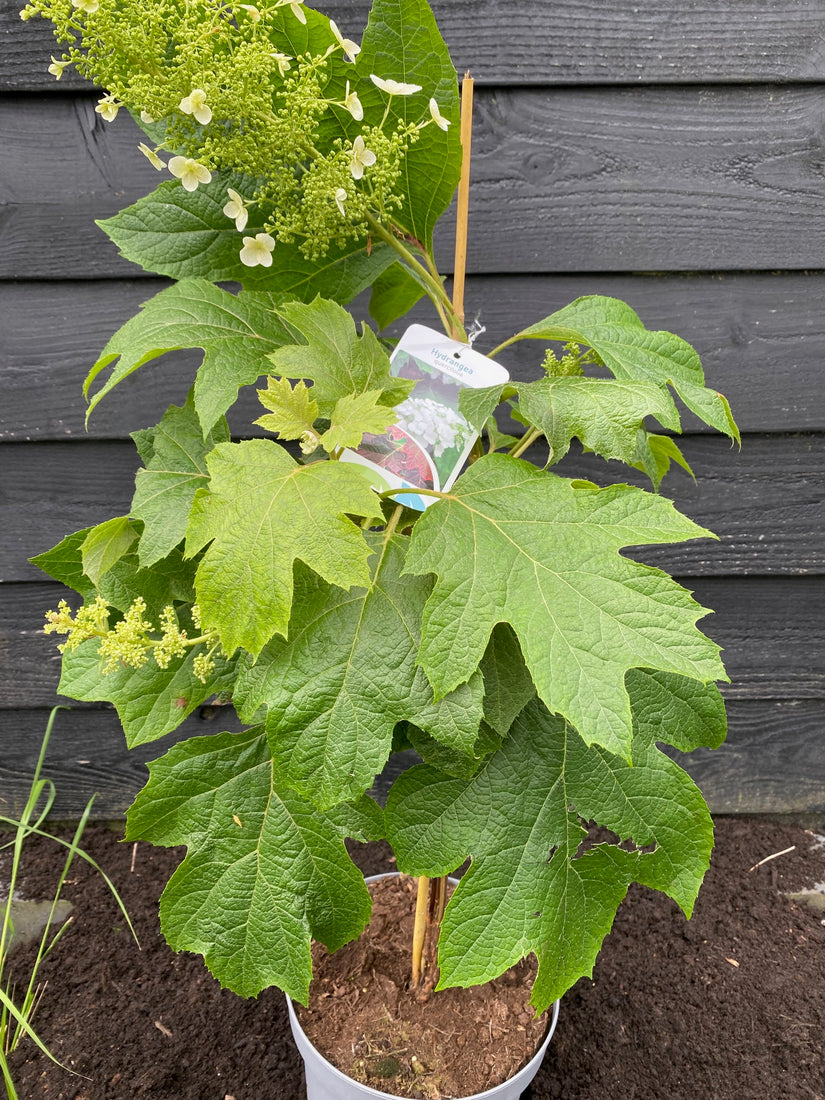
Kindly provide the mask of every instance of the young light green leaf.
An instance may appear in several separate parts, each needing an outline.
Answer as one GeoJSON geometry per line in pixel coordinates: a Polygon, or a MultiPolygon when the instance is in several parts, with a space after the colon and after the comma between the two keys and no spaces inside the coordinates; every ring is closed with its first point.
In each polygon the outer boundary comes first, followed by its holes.
{"type": "Polygon", "coordinates": [[[88,530],[80,547],[83,572],[96,586],[102,577],[122,558],[127,554],[138,537],[138,532],[130,522],[128,517],[117,517],[100,524],[88,530]]]}
{"type": "Polygon", "coordinates": [[[255,423],[287,440],[300,439],[307,431],[311,430],[319,414],[318,406],[304,382],[300,381],[293,387],[287,378],[276,379],[269,375],[266,389],[257,391],[260,401],[270,412],[257,419],[255,423]]]}
{"type": "Polygon", "coordinates": [[[593,295],[582,297],[541,321],[521,331],[514,339],[532,338],[544,340],[571,341],[592,347],[616,379],[654,383],[667,395],[671,386],[690,409],[706,423],[737,441],[740,435],[724,395],[706,388],[700,360],[694,349],[681,338],[665,331],[648,331],[637,315],[627,304],[616,299],[593,295]]]}
{"type": "Polygon", "coordinates": [[[406,772],[391,789],[386,810],[387,833],[402,871],[433,876],[448,873],[471,855],[473,863],[452,897],[443,922],[439,953],[440,987],[467,986],[488,981],[532,951],[540,962],[531,1002],[541,1012],[583,975],[591,974],[595,958],[631,881],[638,881],[671,895],[689,916],[712,849],[712,822],[699,792],[688,776],[654,746],[646,731],[637,730],[633,744],[634,767],[596,746],[587,746],[565,720],[549,714],[538,700],[527,705],[502,746],[469,781],[449,779],[426,765],[406,772]],[[635,851],[601,843],[577,855],[585,831],[580,822],[592,820],[636,845],[635,851]]]}
{"type": "Polygon", "coordinates": [[[636,468],[644,471],[657,491],[664,477],[668,472],[672,461],[681,467],[695,480],[692,469],[672,437],[651,433],[640,427],[637,440],[636,460],[631,464],[636,468]]]}
{"type": "Polygon", "coordinates": [[[538,694],[552,711],[564,715],[585,739],[627,756],[630,750],[631,722],[624,677],[628,668],[649,667],[708,681],[725,678],[717,647],[694,626],[705,611],[669,576],[620,556],[622,547],[677,542],[709,535],[662,498],[622,484],[600,489],[579,486],[506,455],[487,455],[473,464],[444,499],[432,505],[415,525],[406,567],[411,574],[436,573],[438,580],[426,608],[420,659],[438,696],[451,690],[470,676],[482,658],[494,624],[508,621],[515,631],[538,694]]]}
{"type": "Polygon", "coordinates": [[[262,707],[267,709],[266,724],[273,756],[288,782],[323,809],[358,796],[369,788],[389,757],[395,723],[408,719],[457,752],[472,756],[479,729],[483,685],[479,674],[436,704],[430,684],[416,663],[422,612],[432,586],[428,579],[401,577],[408,538],[397,535],[384,544],[381,536],[370,535],[367,544],[378,554],[371,586],[346,592],[297,567],[295,595],[288,640],[271,639],[254,665],[241,671],[234,700],[244,721],[255,721],[262,707]],[[318,653],[325,654],[322,668],[318,663],[318,653]]]}
{"type": "Polygon", "coordinates": [[[541,429],[550,448],[550,463],[556,463],[568,452],[572,438],[577,437],[585,447],[606,459],[615,459],[632,465],[637,459],[637,436],[646,416],[655,416],[663,427],[676,431],[680,429],[679,416],[667,391],[652,383],[587,378],[581,377],[546,378],[530,383],[516,385],[521,413],[529,423],[541,429]]]}
{"type": "Polygon", "coordinates": [[[197,489],[209,481],[205,457],[218,442],[229,441],[229,429],[222,417],[205,439],[194,409],[193,397],[191,392],[184,407],[170,406],[152,433],[151,454],[144,469],[137,472],[131,514],[144,524],[138,547],[138,556],[141,568],[147,568],[169,555],[185,536],[189,513],[197,489]]]}
{"type": "Polygon", "coordinates": [[[62,694],[83,701],[111,703],[117,711],[129,748],[159,739],[175,729],[199,706],[212,696],[231,693],[235,672],[234,662],[218,657],[213,672],[204,684],[193,672],[193,665],[198,649],[191,649],[182,657],[174,657],[167,668],[161,670],[150,656],[145,665],[135,669],[121,665],[106,674],[98,650],[98,642],[93,639],[63,653],[62,673],[58,690],[62,694]]]}
{"type": "Polygon", "coordinates": [[[365,433],[381,434],[392,424],[396,423],[397,417],[395,410],[381,403],[384,398],[384,392],[378,389],[359,394],[348,394],[338,399],[332,412],[330,428],[320,436],[320,443],[329,454],[339,448],[355,448],[359,446],[365,433]]]}
{"type": "Polygon", "coordinates": [[[204,358],[194,385],[194,405],[205,437],[234,402],[240,387],[254,383],[267,369],[266,355],[290,337],[274,312],[272,300],[268,294],[245,291],[234,295],[202,279],[190,279],[162,291],[143,305],[142,310],[113,335],[85,380],[84,392],[88,399],[91,386],[101,372],[114,363],[108,378],[89,400],[88,417],[99,401],[121,381],[143,365],[168,351],[183,348],[203,348],[204,358]]]}
{"type": "Polygon", "coordinates": [[[389,358],[372,330],[365,325],[359,337],[352,316],[337,303],[318,298],[310,304],[292,303],[279,307],[278,311],[281,318],[305,338],[306,344],[286,344],[267,356],[278,373],[288,378],[313,380],[312,395],[323,417],[330,417],[340,397],[375,390],[383,391],[383,405],[396,405],[408,395],[414,384],[411,380],[398,379],[391,376],[389,358]]]}
{"type": "MultiPolygon", "coordinates": [[[[351,821],[335,822],[280,782],[262,730],[254,728],[239,734],[223,733],[182,742],[149,766],[150,779],[128,812],[126,838],[166,846],[186,845],[189,851],[162,894],[160,913],[162,930],[173,949],[199,952],[220,984],[245,997],[255,996],[267,986],[277,985],[295,999],[306,1004],[312,967],[309,947],[313,937],[333,951],[361,933],[369,918],[371,903],[362,875],[352,864],[344,846],[344,836],[350,835],[351,821]]],[[[355,828],[366,826],[362,812],[355,828]]]]}
{"type": "Polygon", "coordinates": [[[222,443],[206,459],[212,483],[196,495],[186,536],[186,554],[190,557],[210,543],[196,573],[196,590],[204,626],[218,631],[224,651],[231,654],[240,646],[256,656],[274,633],[286,635],[293,599],[293,564],[298,558],[330,583],[345,588],[369,585],[367,561],[370,551],[362,533],[346,514],[372,518],[380,513],[378,499],[363,478],[344,463],[320,462],[300,467],[281,446],[270,440],[256,439],[237,444],[222,443]]]}
{"type": "MultiPolygon", "coordinates": [[[[415,125],[428,117],[428,98],[436,99],[442,114],[451,124],[446,132],[436,125],[428,125],[408,152],[403,173],[404,203],[396,219],[427,251],[431,251],[433,230],[438,219],[449,205],[460,176],[461,154],[458,89],[455,69],[429,6],[426,0],[374,0],[355,69],[366,80],[373,73],[382,78],[421,86],[422,91],[411,96],[391,96],[388,107],[390,120],[415,125]]],[[[382,108],[387,97],[374,89],[362,97],[366,113],[382,108]]]]}
{"type": "MultiPolygon", "coordinates": [[[[377,241],[370,249],[365,243],[351,240],[343,247],[333,246],[325,257],[308,261],[295,245],[276,244],[271,268],[246,266],[239,260],[243,237],[223,211],[230,186],[241,195],[252,195],[256,182],[236,173],[215,172],[211,182],[189,193],[176,181],[165,181],[154,192],[97,225],[120,247],[123,256],[150,271],[179,280],[202,277],[213,282],[240,282],[245,288],[266,291],[276,300],[311,300],[319,294],[348,304],[398,258],[390,247],[377,241]]],[[[253,206],[245,233],[254,236],[263,229],[263,215],[253,206]]]]}

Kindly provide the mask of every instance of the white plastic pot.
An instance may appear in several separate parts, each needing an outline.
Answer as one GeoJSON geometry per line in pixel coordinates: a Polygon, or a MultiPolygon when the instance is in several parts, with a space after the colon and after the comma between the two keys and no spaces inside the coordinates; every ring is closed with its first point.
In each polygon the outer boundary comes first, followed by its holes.
{"type": "MultiPolygon", "coordinates": [[[[312,1044],[300,1026],[291,999],[286,997],[292,1033],[305,1065],[307,1100],[360,1100],[365,1097],[382,1098],[386,1100],[398,1100],[398,1096],[378,1090],[349,1078],[321,1055],[312,1044]]],[[[532,1059],[510,1079],[486,1091],[462,1098],[462,1100],[518,1100],[537,1073],[556,1027],[559,1011],[559,1001],[553,1004],[547,1034],[542,1044],[532,1059]]],[[[387,877],[395,877],[397,871],[389,874],[371,876],[366,879],[367,883],[387,877]]],[[[455,885],[458,880],[450,880],[455,885]]]]}

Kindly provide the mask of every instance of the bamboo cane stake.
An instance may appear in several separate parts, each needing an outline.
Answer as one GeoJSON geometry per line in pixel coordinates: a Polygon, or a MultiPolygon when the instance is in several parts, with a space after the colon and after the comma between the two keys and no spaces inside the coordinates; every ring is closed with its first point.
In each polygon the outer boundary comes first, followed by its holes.
{"type": "Polygon", "coordinates": [[[411,988],[415,990],[420,986],[422,975],[422,966],[423,950],[426,932],[426,922],[428,907],[428,899],[430,880],[424,876],[419,876],[417,884],[417,894],[412,946],[412,965],[411,988]]]}
{"type": "Polygon", "coordinates": [[[467,71],[462,81],[460,134],[462,149],[462,161],[461,174],[458,189],[453,292],[453,307],[462,324],[464,320],[464,297],[468,228],[470,175],[472,126],[474,80],[467,71]]]}

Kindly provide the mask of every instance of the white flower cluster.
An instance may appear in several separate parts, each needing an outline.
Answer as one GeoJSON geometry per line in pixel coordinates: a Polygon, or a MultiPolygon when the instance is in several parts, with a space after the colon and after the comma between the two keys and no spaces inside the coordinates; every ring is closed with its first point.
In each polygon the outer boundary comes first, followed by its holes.
{"type": "Polygon", "coordinates": [[[421,398],[411,397],[398,406],[399,424],[430,449],[435,457],[439,457],[448,449],[462,449],[473,433],[471,426],[459,412],[431,398],[421,398]]]}

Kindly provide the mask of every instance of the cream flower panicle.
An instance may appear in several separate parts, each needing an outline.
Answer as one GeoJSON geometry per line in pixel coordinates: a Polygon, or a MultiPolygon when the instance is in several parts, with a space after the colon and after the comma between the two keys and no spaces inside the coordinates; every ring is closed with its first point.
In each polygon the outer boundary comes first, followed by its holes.
{"type": "Polygon", "coordinates": [[[241,195],[235,190],[231,188],[227,188],[227,193],[230,200],[223,208],[223,213],[228,217],[235,221],[236,230],[241,231],[245,228],[248,220],[248,210],[241,195]]]}
{"type": "Polygon", "coordinates": [[[157,170],[161,170],[167,166],[165,164],[157,154],[157,152],[152,150],[144,143],[139,143],[138,147],[141,152],[157,170]]]}
{"type": "Polygon", "coordinates": [[[334,21],[330,19],[329,24],[330,29],[337,42],[339,47],[344,51],[349,61],[354,62],[357,55],[360,53],[361,47],[351,40],[343,37],[339,29],[334,21]]]}
{"type": "Polygon", "coordinates": [[[416,93],[422,90],[422,86],[409,83],[404,83],[389,79],[383,79],[374,74],[370,74],[370,79],[378,88],[391,96],[408,96],[416,93]]]}
{"type": "Polygon", "coordinates": [[[183,113],[193,116],[200,125],[207,125],[212,120],[212,110],[206,103],[207,94],[203,89],[197,88],[192,91],[189,96],[183,98],[179,104],[179,108],[183,113]]]}
{"type": "Polygon", "coordinates": [[[201,183],[207,184],[212,180],[211,172],[203,165],[192,158],[181,156],[175,156],[170,159],[167,166],[172,174],[181,180],[182,186],[189,192],[194,192],[201,183]]]}
{"type": "Polygon", "coordinates": [[[377,159],[376,154],[365,146],[364,138],[359,134],[354,140],[351,155],[350,170],[351,174],[355,180],[359,180],[363,177],[365,168],[369,167],[375,164],[377,159]]]}
{"type": "Polygon", "coordinates": [[[122,104],[118,103],[113,94],[106,94],[100,100],[94,109],[98,113],[108,122],[114,121],[122,104]]]}
{"type": "Polygon", "coordinates": [[[429,102],[429,111],[433,122],[440,128],[446,132],[452,122],[442,116],[437,101],[432,97],[429,102]]]}
{"type": "Polygon", "coordinates": [[[93,14],[99,9],[99,0],[71,0],[72,6],[73,7],[88,14],[93,14]]]}
{"type": "Polygon", "coordinates": [[[364,116],[364,111],[360,100],[356,92],[350,90],[350,82],[346,81],[346,90],[343,105],[349,112],[356,121],[362,121],[364,116]]]}
{"type": "Polygon", "coordinates": [[[340,186],[336,191],[334,197],[336,205],[343,218],[346,216],[344,204],[348,197],[346,189],[340,186]]]}
{"type": "Polygon", "coordinates": [[[51,59],[52,64],[49,66],[47,71],[58,80],[62,77],[64,69],[71,64],[71,62],[57,59],[52,54],[51,59]]]}
{"type": "Polygon", "coordinates": [[[269,55],[275,60],[280,75],[283,79],[287,71],[291,70],[291,61],[294,59],[289,55],[278,52],[274,52],[269,55]]]}
{"type": "Polygon", "coordinates": [[[245,236],[243,240],[243,247],[240,252],[240,259],[243,264],[250,267],[259,266],[270,267],[273,262],[272,253],[275,247],[276,242],[269,234],[262,232],[253,237],[245,236]]]}

